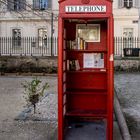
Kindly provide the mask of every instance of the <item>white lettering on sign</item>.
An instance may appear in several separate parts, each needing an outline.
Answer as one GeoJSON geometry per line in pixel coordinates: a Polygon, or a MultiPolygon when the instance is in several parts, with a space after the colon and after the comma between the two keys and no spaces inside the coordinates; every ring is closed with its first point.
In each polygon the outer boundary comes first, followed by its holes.
{"type": "Polygon", "coordinates": [[[65,12],[71,12],[69,13],[74,12],[106,12],[106,6],[104,5],[93,5],[89,6],[66,6],[65,8],[65,12]]]}

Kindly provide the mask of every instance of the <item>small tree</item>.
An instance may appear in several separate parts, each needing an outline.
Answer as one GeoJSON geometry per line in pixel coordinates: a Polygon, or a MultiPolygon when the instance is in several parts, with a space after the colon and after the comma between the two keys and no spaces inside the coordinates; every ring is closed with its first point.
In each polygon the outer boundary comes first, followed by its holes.
{"type": "Polygon", "coordinates": [[[41,79],[40,81],[37,77],[35,78],[31,81],[30,82],[28,81],[24,81],[26,82],[22,83],[23,89],[24,87],[24,92],[25,96],[24,96],[26,100],[28,105],[30,104],[33,105],[34,109],[34,113],[36,113],[36,103],[38,103],[40,99],[44,94],[45,90],[49,88],[49,84],[47,82],[44,84],[40,84],[42,83],[41,79]]]}

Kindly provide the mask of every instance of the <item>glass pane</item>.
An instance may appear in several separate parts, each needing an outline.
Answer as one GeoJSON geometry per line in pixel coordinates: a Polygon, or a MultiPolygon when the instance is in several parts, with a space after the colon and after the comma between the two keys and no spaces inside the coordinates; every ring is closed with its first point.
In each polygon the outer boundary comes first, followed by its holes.
{"type": "Polygon", "coordinates": [[[124,40],[123,39],[124,45],[123,43],[124,48],[132,48],[133,46],[133,28],[124,28],[123,32],[124,40]]]}
{"type": "Polygon", "coordinates": [[[100,25],[95,25],[97,24],[93,25],[95,24],[91,25],[88,25],[82,24],[81,25],[77,25],[77,40],[79,38],[85,41],[86,42],[100,42],[100,25]]]}
{"type": "Polygon", "coordinates": [[[13,29],[12,31],[13,43],[13,47],[20,47],[21,45],[21,30],[19,29],[13,29]]]}
{"type": "Polygon", "coordinates": [[[48,0],[41,0],[40,5],[41,9],[44,10],[48,8],[48,0]]]}
{"type": "Polygon", "coordinates": [[[47,47],[47,45],[48,41],[46,40],[48,40],[47,37],[47,29],[43,28],[42,28],[38,30],[39,42],[39,47],[47,47]]]}
{"type": "Polygon", "coordinates": [[[124,28],[123,31],[123,36],[128,38],[129,36],[129,38],[132,37],[133,37],[133,28],[124,28]]]}

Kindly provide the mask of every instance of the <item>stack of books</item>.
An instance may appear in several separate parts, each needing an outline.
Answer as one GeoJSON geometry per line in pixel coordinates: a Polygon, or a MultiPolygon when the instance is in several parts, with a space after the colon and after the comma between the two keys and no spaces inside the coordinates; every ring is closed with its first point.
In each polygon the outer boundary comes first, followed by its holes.
{"type": "Polygon", "coordinates": [[[76,71],[80,70],[79,60],[67,60],[67,70],[70,71],[76,71]]]}
{"type": "Polygon", "coordinates": [[[87,48],[87,42],[83,39],[79,37],[78,36],[77,41],[74,40],[73,42],[72,40],[66,41],[66,45],[68,50],[74,49],[77,50],[75,49],[82,50],[86,50],[87,48]]]}

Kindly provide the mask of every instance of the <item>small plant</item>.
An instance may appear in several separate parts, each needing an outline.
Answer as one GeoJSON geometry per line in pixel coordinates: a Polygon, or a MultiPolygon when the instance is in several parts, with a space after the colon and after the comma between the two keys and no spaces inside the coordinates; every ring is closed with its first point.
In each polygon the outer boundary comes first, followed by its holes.
{"type": "Polygon", "coordinates": [[[22,83],[23,89],[24,87],[24,92],[25,96],[24,96],[26,100],[28,105],[31,104],[29,105],[33,105],[34,109],[34,115],[36,112],[36,103],[38,103],[40,99],[44,94],[45,90],[49,88],[49,85],[46,81],[46,83],[42,85],[42,81],[40,80],[36,77],[36,78],[33,79],[33,80],[29,82],[30,81],[24,81],[26,82],[22,83]]]}

